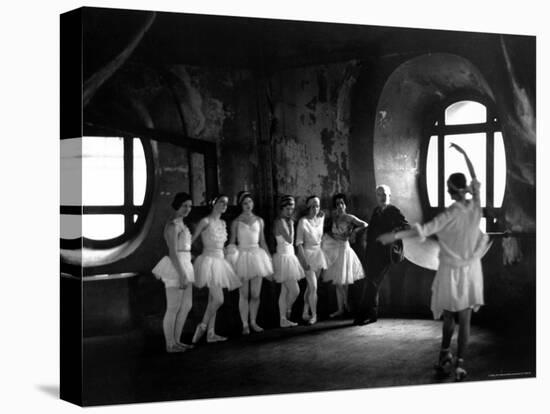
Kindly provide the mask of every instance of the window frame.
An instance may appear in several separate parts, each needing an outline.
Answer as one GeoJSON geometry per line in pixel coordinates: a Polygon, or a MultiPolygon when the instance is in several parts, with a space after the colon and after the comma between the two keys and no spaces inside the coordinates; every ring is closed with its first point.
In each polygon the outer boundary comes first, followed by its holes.
{"type": "Polygon", "coordinates": [[[152,147],[150,141],[139,134],[118,131],[107,128],[88,128],[83,136],[88,137],[123,138],[124,176],[124,201],[122,205],[114,205],[72,206],[60,205],[60,213],[64,215],[109,214],[119,214],[124,216],[124,232],[120,235],[111,239],[101,240],[91,239],[83,236],[73,239],[60,239],[62,249],[72,250],[79,249],[83,247],[95,250],[109,249],[118,246],[135,237],[143,226],[151,206],[154,192],[154,164],[152,147]],[[139,206],[134,205],[133,160],[133,139],[139,139],[143,148],[146,165],[146,185],[143,203],[139,206]],[[134,223],[134,215],[138,216],[134,223]]]}
{"type": "MultiPolygon", "coordinates": [[[[472,92],[457,92],[448,98],[433,105],[427,113],[423,130],[423,140],[421,146],[420,171],[422,179],[419,181],[420,197],[424,206],[424,211],[428,213],[428,220],[444,210],[445,206],[446,178],[445,173],[445,149],[444,144],[445,136],[475,133],[485,133],[486,141],[486,181],[481,188],[485,190],[485,207],[483,207],[483,217],[490,218],[496,217],[501,208],[494,207],[494,189],[495,165],[494,136],[496,132],[502,133],[502,129],[500,119],[495,109],[495,104],[488,98],[472,92]],[[484,105],[487,112],[486,122],[471,124],[445,125],[445,112],[448,107],[460,101],[472,101],[484,105]],[[432,136],[437,136],[438,144],[438,198],[436,206],[432,206],[429,199],[426,176],[428,168],[427,161],[429,145],[432,136]]],[[[486,220],[486,231],[493,231],[493,220],[486,220]]],[[[505,158],[508,159],[504,135],[502,135],[504,140],[505,158]]]]}

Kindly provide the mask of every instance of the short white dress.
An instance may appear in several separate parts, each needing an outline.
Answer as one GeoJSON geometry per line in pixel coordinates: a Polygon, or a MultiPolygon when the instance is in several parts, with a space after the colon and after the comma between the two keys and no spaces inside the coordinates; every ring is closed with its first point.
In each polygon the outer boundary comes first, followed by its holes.
{"type": "Polygon", "coordinates": [[[299,221],[297,226],[295,246],[302,245],[304,253],[305,261],[309,265],[311,270],[315,272],[322,269],[327,269],[328,266],[325,254],[321,247],[323,235],[324,219],[324,215],[316,220],[312,221],[306,217],[302,217],[299,221]]]}
{"type": "Polygon", "coordinates": [[[279,235],[275,236],[277,244],[276,252],[273,256],[274,280],[280,283],[292,280],[299,280],[305,277],[304,271],[295,253],[293,244],[286,241],[283,236],[279,235]]]}
{"type": "Polygon", "coordinates": [[[250,225],[240,220],[237,221],[237,234],[238,248],[233,245],[228,246],[228,252],[227,259],[233,266],[236,273],[242,281],[247,281],[257,277],[266,277],[273,274],[273,269],[272,260],[269,254],[259,245],[261,228],[259,218],[250,225]]]}
{"type": "MultiPolygon", "coordinates": [[[[439,319],[444,310],[455,312],[471,308],[476,311],[484,304],[483,291],[483,277],[481,259],[490,247],[487,235],[480,230],[479,226],[482,215],[482,210],[480,205],[472,200],[466,202],[466,204],[455,202],[443,212],[430,221],[422,225],[414,224],[422,240],[426,237],[433,234],[437,235],[440,248],[439,253],[439,266],[432,284],[431,310],[435,319],[439,319]]],[[[479,193],[479,182],[473,179],[472,184],[473,191],[479,193]]]]}
{"type": "MultiPolygon", "coordinates": [[[[194,270],[191,260],[191,234],[188,228],[183,222],[181,218],[168,222],[164,229],[164,237],[167,243],[169,243],[168,236],[168,229],[170,225],[174,225],[177,236],[177,258],[183,269],[187,282],[191,283],[195,281],[194,270]]],[[[166,288],[175,287],[179,287],[179,275],[170,257],[166,255],[155,266],[152,271],[156,278],[163,281],[166,288]]]]}
{"type": "MultiPolygon", "coordinates": [[[[348,240],[338,240],[325,233],[323,237],[322,248],[326,256],[328,264],[328,268],[323,273],[323,280],[339,285],[347,285],[352,284],[356,281],[365,277],[364,269],[359,259],[354,251],[351,247],[348,240]]],[[[332,234],[339,235],[349,234],[349,229],[350,223],[341,223],[338,227],[334,221],[332,228],[332,234]]]]}
{"type": "Polygon", "coordinates": [[[224,245],[227,239],[227,233],[225,221],[221,220],[210,220],[208,224],[201,234],[203,246],[203,253],[195,260],[194,267],[196,280],[195,285],[200,288],[205,286],[226,288],[232,290],[240,287],[241,283],[232,266],[224,257],[224,245]]]}

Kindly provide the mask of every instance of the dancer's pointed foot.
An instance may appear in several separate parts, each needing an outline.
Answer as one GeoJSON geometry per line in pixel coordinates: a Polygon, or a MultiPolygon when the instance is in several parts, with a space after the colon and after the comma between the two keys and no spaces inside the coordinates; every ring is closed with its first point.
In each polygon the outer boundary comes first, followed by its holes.
{"type": "Polygon", "coordinates": [[[195,332],[192,339],[192,343],[195,344],[200,340],[206,331],[207,329],[207,325],[203,323],[199,323],[201,324],[197,325],[195,332]]]}
{"type": "Polygon", "coordinates": [[[453,367],[453,358],[452,354],[449,349],[445,349],[440,351],[439,359],[437,364],[434,367],[439,375],[447,377],[451,374],[453,367]]]}
{"type": "Polygon", "coordinates": [[[186,351],[188,349],[179,346],[176,344],[166,345],[166,352],[169,353],[181,353],[186,351]]]}
{"type": "Polygon", "coordinates": [[[332,318],[336,318],[341,316],[345,313],[344,312],[343,310],[337,310],[337,311],[330,314],[329,317],[332,318]]]}
{"type": "Polygon", "coordinates": [[[243,325],[242,331],[242,335],[249,335],[250,333],[250,329],[248,325],[243,325]]]}
{"type": "Polygon", "coordinates": [[[455,380],[458,381],[462,381],[467,376],[467,372],[463,367],[464,361],[462,358],[458,358],[456,362],[455,373],[455,380]]]}
{"type": "Polygon", "coordinates": [[[280,327],[283,328],[292,327],[297,325],[297,324],[291,321],[286,318],[281,318],[280,321],[280,327]]]}
{"type": "Polygon", "coordinates": [[[190,344],[188,344],[181,342],[176,342],[176,345],[183,348],[187,349],[191,349],[194,348],[194,345],[190,344]]]}
{"type": "Polygon", "coordinates": [[[314,315],[309,319],[308,324],[310,325],[314,325],[317,321],[317,315],[314,315]]]}
{"type": "Polygon", "coordinates": [[[225,341],[229,338],[221,336],[220,336],[216,334],[213,332],[208,332],[207,337],[207,343],[210,343],[221,342],[225,341]]]}
{"type": "Polygon", "coordinates": [[[251,325],[250,326],[253,331],[259,333],[264,331],[264,329],[255,323],[251,323],[251,325]]]}

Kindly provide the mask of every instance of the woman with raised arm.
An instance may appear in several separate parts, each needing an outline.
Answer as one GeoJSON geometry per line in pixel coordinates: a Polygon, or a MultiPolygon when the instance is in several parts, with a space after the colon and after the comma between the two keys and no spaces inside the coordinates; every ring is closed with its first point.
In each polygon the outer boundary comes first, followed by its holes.
{"type": "Polygon", "coordinates": [[[437,235],[440,247],[439,266],[432,285],[431,309],[436,320],[443,316],[443,325],[441,349],[436,367],[440,373],[450,375],[454,367],[455,379],[459,381],[465,377],[464,358],[470,332],[470,322],[472,310],[476,311],[484,304],[483,293],[483,279],[481,259],[490,246],[487,235],[480,230],[479,226],[482,215],[480,200],[480,184],[476,177],[472,163],[464,150],[456,144],[450,145],[464,156],[472,180],[470,186],[467,185],[465,176],[461,173],[454,173],[449,176],[447,183],[447,191],[455,202],[430,221],[422,225],[417,224],[411,229],[380,235],[378,240],[384,244],[388,244],[396,240],[414,237],[425,238],[433,234],[437,235]],[[456,320],[458,318],[458,343],[456,359],[454,362],[450,347],[456,320]],[[468,192],[472,195],[470,200],[467,196],[468,192]]]}
{"type": "Polygon", "coordinates": [[[355,239],[357,232],[366,229],[368,224],[364,221],[351,214],[347,213],[346,209],[347,201],[345,195],[340,193],[333,196],[333,206],[335,210],[331,219],[332,222],[328,233],[326,233],[323,242],[323,249],[328,260],[328,268],[323,274],[323,280],[332,282],[336,286],[337,304],[338,307],[336,312],[329,314],[331,318],[337,317],[343,315],[345,311],[349,311],[347,298],[348,294],[348,285],[352,284],[357,280],[364,278],[365,275],[363,267],[358,257],[351,247],[349,241],[355,239]]]}
{"type": "Polygon", "coordinates": [[[251,329],[255,332],[260,332],[264,330],[258,325],[256,320],[260,302],[260,295],[263,278],[273,274],[273,268],[271,259],[264,235],[264,220],[253,213],[254,203],[251,192],[241,191],[238,195],[238,204],[242,210],[241,214],[232,222],[230,243],[227,248],[229,261],[233,264],[234,268],[242,283],[239,299],[239,309],[243,327],[242,331],[243,335],[249,335],[251,329]]]}
{"type": "Polygon", "coordinates": [[[312,325],[317,322],[317,282],[322,270],[327,268],[327,263],[325,255],[321,247],[321,243],[323,235],[324,221],[324,215],[320,209],[320,200],[317,196],[313,195],[306,199],[306,203],[307,209],[306,213],[298,222],[296,233],[296,245],[298,256],[305,271],[307,283],[307,287],[304,293],[304,305],[302,319],[312,325]]]}
{"type": "Polygon", "coordinates": [[[299,289],[298,280],[305,277],[304,271],[295,253],[294,246],[294,223],[292,217],[295,206],[295,201],[292,196],[287,195],[282,197],[280,204],[280,216],[275,220],[274,227],[274,234],[277,244],[277,250],[273,257],[273,261],[274,273],[273,277],[275,281],[281,284],[281,289],[279,300],[280,326],[284,328],[298,325],[289,319],[291,314],[292,306],[299,294],[299,289]]]}
{"type": "Polygon", "coordinates": [[[163,327],[166,349],[168,353],[183,352],[191,346],[181,342],[182,331],[192,304],[192,284],[195,280],[193,266],[191,262],[191,234],[183,219],[189,214],[192,208],[192,200],[189,194],[181,192],[176,194],[171,204],[174,214],[165,224],[163,235],[168,248],[168,255],[163,257],[152,270],[153,274],[164,282],[166,295],[166,310],[163,320],[163,327]]]}
{"type": "Polygon", "coordinates": [[[212,210],[210,214],[202,219],[198,224],[193,235],[193,243],[200,235],[203,246],[202,254],[195,260],[194,267],[196,278],[196,286],[200,288],[207,286],[209,291],[208,303],[201,323],[197,325],[192,342],[196,344],[207,331],[207,343],[226,341],[226,337],[220,336],[215,333],[216,312],[224,301],[223,289],[233,290],[240,287],[241,283],[232,266],[224,257],[224,245],[228,238],[225,220],[221,220],[221,215],[226,211],[228,203],[228,197],[220,194],[211,201],[212,210]]]}

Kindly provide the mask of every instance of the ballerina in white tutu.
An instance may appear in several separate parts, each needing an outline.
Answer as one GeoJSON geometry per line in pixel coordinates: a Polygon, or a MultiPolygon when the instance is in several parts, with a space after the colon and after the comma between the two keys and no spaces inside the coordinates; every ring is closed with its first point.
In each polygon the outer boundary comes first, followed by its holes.
{"type": "Polygon", "coordinates": [[[294,224],[292,218],[295,206],[295,202],[292,196],[287,195],[282,197],[280,204],[280,216],[275,220],[274,227],[274,233],[277,243],[277,250],[273,257],[274,280],[282,285],[278,303],[279,304],[280,322],[280,327],[291,327],[298,324],[289,320],[293,305],[299,293],[299,288],[298,281],[306,276],[294,250],[294,224]]]}
{"type": "Polygon", "coordinates": [[[349,240],[355,240],[356,233],[364,229],[368,226],[367,222],[361,220],[355,216],[346,212],[346,205],[347,203],[345,195],[340,193],[333,196],[333,206],[335,210],[332,216],[332,224],[328,233],[325,233],[322,246],[328,261],[328,268],[323,274],[323,280],[332,282],[336,286],[337,305],[337,311],[329,315],[332,318],[343,315],[346,310],[349,311],[347,298],[348,294],[348,286],[358,280],[364,278],[365,274],[361,262],[350,245],[349,240]]]}
{"type": "Polygon", "coordinates": [[[298,222],[296,233],[296,245],[298,256],[302,263],[304,269],[307,282],[307,287],[304,293],[304,305],[302,318],[311,325],[317,323],[317,281],[323,269],[327,269],[327,261],[324,253],[321,247],[324,225],[324,214],[320,209],[320,199],[314,195],[306,198],[307,213],[298,222]]]}
{"type": "Polygon", "coordinates": [[[194,280],[194,271],[191,261],[191,234],[183,219],[188,215],[192,208],[191,196],[186,193],[177,193],[171,205],[175,213],[165,225],[163,234],[168,248],[168,255],[163,257],[152,270],[153,274],[164,282],[166,295],[166,310],[163,320],[163,329],[167,352],[183,352],[191,346],[181,342],[182,331],[192,304],[192,284],[194,280]]]}
{"type": "Polygon", "coordinates": [[[243,335],[249,335],[251,329],[255,332],[263,331],[256,321],[260,300],[260,295],[263,278],[273,274],[273,268],[264,235],[264,220],[253,213],[254,204],[251,193],[243,191],[238,194],[238,202],[243,212],[232,222],[230,243],[227,248],[228,253],[227,258],[232,263],[237,274],[243,284],[240,289],[239,304],[239,309],[243,327],[242,331],[243,335]],[[250,326],[248,322],[250,318],[250,326]]]}
{"type": "Polygon", "coordinates": [[[221,195],[211,200],[212,212],[200,221],[193,235],[193,242],[200,236],[203,244],[202,254],[195,260],[194,267],[197,287],[201,288],[207,286],[209,290],[208,303],[201,323],[197,325],[192,342],[197,343],[207,330],[207,343],[225,341],[226,337],[220,336],[215,333],[216,312],[224,301],[223,289],[233,290],[241,286],[241,282],[228,261],[224,258],[224,246],[227,239],[226,223],[220,217],[226,211],[228,202],[227,196],[221,195]]]}
{"type": "Polygon", "coordinates": [[[482,215],[480,200],[480,184],[476,177],[473,166],[464,150],[454,143],[450,146],[463,154],[470,174],[472,178],[471,185],[467,187],[465,175],[461,173],[451,174],[447,182],[447,191],[455,202],[432,220],[422,225],[417,224],[409,230],[379,235],[378,240],[384,244],[389,244],[396,240],[414,237],[424,238],[433,234],[437,235],[440,248],[439,253],[439,266],[432,285],[431,308],[435,319],[439,319],[443,314],[443,327],[441,348],[437,368],[442,373],[450,375],[453,367],[453,358],[450,347],[455,327],[455,317],[459,320],[457,359],[454,361],[455,379],[460,381],[467,375],[464,366],[464,355],[470,334],[470,321],[472,310],[476,311],[484,304],[483,293],[483,279],[481,259],[490,246],[487,235],[480,230],[479,225],[482,215]],[[471,193],[471,199],[467,199],[467,193],[471,193]]]}

